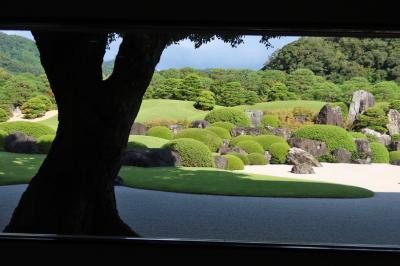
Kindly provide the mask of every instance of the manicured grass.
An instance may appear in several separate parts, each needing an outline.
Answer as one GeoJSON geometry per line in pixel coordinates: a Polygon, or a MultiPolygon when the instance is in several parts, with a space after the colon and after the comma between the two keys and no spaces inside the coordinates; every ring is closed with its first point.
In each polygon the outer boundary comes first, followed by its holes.
{"type": "Polygon", "coordinates": [[[246,109],[251,110],[249,109],[255,110],[253,109],[266,110],[286,110],[291,109],[295,107],[301,107],[315,111],[319,111],[326,103],[326,102],[313,101],[301,100],[292,100],[288,101],[280,101],[266,102],[258,103],[253,105],[241,106],[237,107],[246,110],[246,109]]]}
{"type": "Polygon", "coordinates": [[[164,144],[168,142],[168,140],[156,137],[140,135],[132,135],[130,136],[129,137],[129,141],[135,141],[141,143],[145,145],[149,148],[161,148],[164,144]]]}
{"type": "Polygon", "coordinates": [[[37,122],[38,123],[46,125],[56,130],[58,125],[58,116],[56,116],[58,115],[54,116],[48,119],[37,122]]]}
{"type": "MultiPolygon", "coordinates": [[[[123,167],[119,173],[125,181],[125,185],[129,187],[153,190],[187,193],[219,195],[252,196],[275,197],[314,198],[354,198],[373,197],[373,192],[362,188],[342,185],[285,178],[247,174],[237,171],[225,171],[212,168],[181,168],[165,167],[153,168],[123,167]]],[[[36,172],[45,156],[46,155],[29,155],[0,152],[0,185],[18,184],[27,183],[36,172]]]]}

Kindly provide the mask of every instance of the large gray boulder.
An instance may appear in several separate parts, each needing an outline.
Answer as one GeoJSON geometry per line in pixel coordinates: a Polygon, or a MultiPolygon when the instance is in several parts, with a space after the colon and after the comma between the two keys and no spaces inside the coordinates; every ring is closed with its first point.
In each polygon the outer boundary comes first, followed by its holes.
{"type": "Polygon", "coordinates": [[[294,137],[293,137],[288,140],[289,146],[299,148],[305,151],[306,151],[315,157],[319,157],[327,153],[327,147],[325,143],[320,141],[312,140],[304,138],[294,137]]]}
{"type": "Polygon", "coordinates": [[[178,133],[185,128],[181,125],[175,124],[177,125],[170,125],[169,128],[173,133],[173,134],[177,134],[178,133]]]}
{"type": "Polygon", "coordinates": [[[301,164],[299,165],[294,165],[291,170],[291,173],[300,174],[315,174],[314,170],[311,165],[305,164],[301,164]]]}
{"type": "Polygon", "coordinates": [[[343,148],[338,148],[333,151],[332,154],[339,164],[340,163],[350,163],[352,158],[352,153],[343,148]]]}
{"type": "Polygon", "coordinates": [[[130,131],[130,135],[146,135],[147,129],[145,125],[140,123],[134,122],[132,126],[130,131]]]}
{"type": "Polygon", "coordinates": [[[208,121],[204,120],[196,120],[191,123],[191,128],[205,128],[209,126],[211,124],[208,121]]]}
{"type": "Polygon", "coordinates": [[[359,156],[359,158],[353,159],[352,162],[356,164],[369,164],[371,161],[372,155],[372,151],[369,144],[369,141],[365,139],[355,139],[356,149],[359,156]]]}
{"type": "Polygon", "coordinates": [[[157,167],[176,166],[180,166],[181,164],[180,156],[175,152],[169,149],[157,148],[130,148],[125,151],[122,156],[122,165],[136,166],[141,167],[157,167]]]}
{"type": "Polygon", "coordinates": [[[256,135],[254,136],[260,135],[264,132],[263,131],[261,128],[249,127],[236,127],[231,130],[231,134],[233,138],[234,137],[242,135],[256,135]]]}
{"type": "Polygon", "coordinates": [[[329,104],[327,104],[322,107],[316,119],[316,124],[334,125],[337,126],[342,127],[343,125],[342,111],[340,107],[339,106],[333,107],[329,104]]]}
{"type": "Polygon", "coordinates": [[[262,111],[260,110],[246,110],[246,115],[250,118],[251,122],[251,126],[254,127],[258,127],[260,125],[263,115],[264,115],[262,111]]]}
{"type": "Polygon", "coordinates": [[[239,153],[245,155],[247,155],[247,152],[242,149],[243,148],[237,147],[220,147],[218,151],[221,155],[223,155],[231,153],[239,153]]]}
{"type": "Polygon", "coordinates": [[[222,156],[217,155],[213,157],[215,163],[215,167],[219,169],[225,169],[227,168],[228,160],[227,158],[226,160],[226,158],[222,156]]]}
{"type": "Polygon", "coordinates": [[[387,124],[387,128],[391,136],[395,134],[399,134],[400,132],[400,114],[397,110],[393,109],[390,109],[388,113],[388,117],[389,123],[387,124]]]}
{"type": "Polygon", "coordinates": [[[386,134],[382,134],[374,130],[367,128],[363,128],[362,130],[361,128],[361,132],[366,135],[371,135],[376,137],[378,141],[386,146],[390,145],[391,143],[391,136],[386,134]]]}
{"type": "Polygon", "coordinates": [[[292,147],[291,149],[290,147],[287,157],[287,162],[290,164],[297,165],[301,165],[306,164],[311,166],[311,167],[315,166],[316,167],[322,167],[322,165],[316,158],[306,151],[302,149],[294,147],[292,147]]]}
{"type": "Polygon", "coordinates": [[[349,126],[353,125],[357,115],[361,113],[367,109],[373,106],[375,102],[374,97],[372,94],[366,91],[362,90],[358,90],[353,93],[352,101],[349,108],[348,121],[349,126]]]}
{"type": "Polygon", "coordinates": [[[272,156],[269,152],[270,151],[264,151],[264,156],[266,160],[267,164],[269,164],[270,160],[271,162],[272,156]]]}
{"type": "Polygon", "coordinates": [[[14,132],[7,136],[4,140],[4,150],[8,152],[18,153],[33,154],[39,153],[39,148],[35,138],[32,137],[22,132],[14,132]]]}
{"type": "Polygon", "coordinates": [[[287,140],[290,138],[292,133],[290,129],[288,128],[276,128],[268,126],[265,128],[272,134],[276,136],[278,136],[282,137],[287,140]]]}

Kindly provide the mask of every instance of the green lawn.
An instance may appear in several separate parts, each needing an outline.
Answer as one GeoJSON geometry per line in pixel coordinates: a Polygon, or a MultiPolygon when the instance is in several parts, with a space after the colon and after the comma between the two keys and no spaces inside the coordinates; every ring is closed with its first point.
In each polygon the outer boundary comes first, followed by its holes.
{"type": "Polygon", "coordinates": [[[161,138],[149,136],[137,135],[132,135],[130,136],[129,137],[129,141],[134,141],[139,142],[146,145],[149,148],[159,148],[169,141],[168,140],[161,138]]]}
{"type": "Polygon", "coordinates": [[[58,116],[54,116],[48,119],[37,122],[38,123],[43,124],[52,128],[56,130],[58,125],[58,116]]]}
{"type": "MultiPolygon", "coordinates": [[[[328,183],[314,182],[285,178],[247,174],[235,171],[226,171],[209,168],[179,168],[167,167],[153,168],[123,167],[119,173],[125,181],[126,186],[130,187],[154,190],[201,194],[224,195],[251,196],[276,197],[321,198],[354,198],[373,197],[373,192],[362,188],[328,183]]],[[[27,183],[37,170],[45,155],[29,155],[0,152],[0,185],[16,184],[27,183]]]]}
{"type": "Polygon", "coordinates": [[[315,111],[319,111],[326,103],[326,102],[313,101],[301,100],[292,100],[288,101],[278,101],[268,102],[256,103],[258,104],[248,106],[248,105],[241,106],[237,107],[244,110],[249,109],[270,110],[284,110],[291,109],[295,107],[301,107],[315,111]]]}

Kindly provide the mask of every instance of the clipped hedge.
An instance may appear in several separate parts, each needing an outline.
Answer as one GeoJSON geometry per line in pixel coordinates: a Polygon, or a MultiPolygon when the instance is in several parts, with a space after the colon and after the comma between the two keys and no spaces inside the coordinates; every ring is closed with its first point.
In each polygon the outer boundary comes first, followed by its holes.
{"type": "Polygon", "coordinates": [[[174,137],[173,133],[169,128],[162,126],[156,126],[149,129],[146,134],[148,136],[157,137],[169,140],[172,140],[174,137]]]}
{"type": "Polygon", "coordinates": [[[389,107],[390,109],[394,109],[400,112],[400,100],[393,100],[395,101],[390,102],[389,107]]]}
{"type": "Polygon", "coordinates": [[[38,123],[21,121],[17,121],[15,122],[9,122],[1,123],[0,126],[0,130],[2,130],[9,134],[10,134],[14,132],[22,132],[37,139],[38,138],[44,135],[55,135],[55,130],[45,125],[43,125],[38,123]]]}
{"type": "Polygon", "coordinates": [[[367,139],[367,136],[365,134],[358,132],[349,132],[350,135],[355,139],[367,139]]]}
{"type": "Polygon", "coordinates": [[[176,152],[180,155],[182,166],[187,167],[214,167],[214,162],[211,151],[209,149],[205,144],[197,140],[188,138],[181,138],[179,139],[171,140],[171,141],[162,146],[162,148],[168,148],[176,152]]]}
{"type": "Polygon", "coordinates": [[[326,143],[327,147],[330,152],[338,148],[343,148],[351,152],[355,152],[356,148],[354,140],[352,136],[343,128],[331,125],[309,125],[302,127],[297,130],[293,132],[292,137],[298,137],[315,140],[322,141],[326,143]]]}
{"type": "Polygon", "coordinates": [[[271,159],[271,163],[278,164],[282,164],[286,162],[286,157],[290,148],[290,146],[286,143],[275,143],[273,144],[272,144],[269,151],[272,157],[271,159]]]}
{"type": "Polygon", "coordinates": [[[183,130],[176,134],[175,138],[177,139],[184,138],[189,138],[197,140],[207,145],[212,152],[217,152],[218,148],[222,146],[222,139],[212,132],[204,129],[196,128],[189,128],[183,130]]]}
{"type": "Polygon", "coordinates": [[[389,152],[389,156],[390,162],[391,164],[392,162],[400,160],[400,151],[393,151],[389,152]]]}
{"type": "Polygon", "coordinates": [[[250,140],[254,141],[254,138],[256,137],[249,135],[242,135],[240,136],[234,137],[230,140],[229,145],[229,146],[233,147],[237,146],[238,143],[242,141],[246,141],[250,140]]]}
{"type": "Polygon", "coordinates": [[[222,139],[231,139],[231,135],[229,131],[224,128],[220,127],[212,126],[213,127],[209,127],[205,129],[214,133],[220,137],[222,139]]]}
{"type": "Polygon", "coordinates": [[[147,145],[146,145],[142,143],[137,141],[129,140],[127,144],[127,148],[132,148],[137,149],[148,148],[147,145]]]}
{"type": "Polygon", "coordinates": [[[205,117],[205,120],[211,123],[220,122],[229,122],[237,126],[242,127],[246,127],[250,126],[251,122],[249,117],[245,114],[245,112],[239,109],[232,107],[226,107],[210,111],[205,117]]]}
{"type": "Polygon", "coordinates": [[[240,142],[236,144],[236,146],[241,148],[245,151],[250,154],[251,153],[255,153],[264,154],[264,150],[262,146],[257,142],[252,140],[243,140],[245,141],[240,141],[240,142]]]}
{"type": "Polygon", "coordinates": [[[247,156],[250,165],[266,165],[267,163],[267,161],[264,155],[257,153],[251,153],[247,156]]]}
{"type": "Polygon", "coordinates": [[[247,156],[236,152],[231,152],[233,153],[229,153],[229,155],[233,155],[241,159],[244,165],[248,165],[250,164],[249,160],[247,156]]]}
{"type": "Polygon", "coordinates": [[[233,155],[227,154],[222,156],[228,160],[227,165],[227,170],[243,170],[244,168],[244,164],[241,159],[233,155]]]}
{"type": "Polygon", "coordinates": [[[389,163],[390,161],[390,156],[388,151],[386,147],[382,144],[378,142],[373,142],[369,144],[372,152],[372,158],[371,162],[374,163],[389,163]]]}
{"type": "Polygon", "coordinates": [[[4,148],[4,141],[5,139],[8,135],[8,133],[3,130],[0,130],[0,150],[3,150],[4,148]]]}
{"type": "Polygon", "coordinates": [[[278,136],[272,135],[260,135],[254,137],[254,141],[258,142],[263,148],[265,150],[269,150],[270,146],[275,143],[287,143],[287,141],[283,138],[278,136]]]}
{"type": "Polygon", "coordinates": [[[231,132],[232,129],[236,127],[235,125],[229,122],[216,122],[209,125],[212,127],[219,127],[224,128],[230,132],[231,132]]]}
{"type": "Polygon", "coordinates": [[[41,153],[48,154],[49,152],[55,137],[55,135],[43,135],[37,139],[37,143],[39,148],[39,152],[41,153]]]}
{"type": "Polygon", "coordinates": [[[9,119],[9,115],[7,111],[1,108],[0,109],[0,122],[5,122],[9,119]]]}
{"type": "Polygon", "coordinates": [[[280,122],[279,117],[267,114],[262,117],[261,124],[262,127],[266,127],[268,126],[273,127],[275,128],[280,126],[280,122]]]}

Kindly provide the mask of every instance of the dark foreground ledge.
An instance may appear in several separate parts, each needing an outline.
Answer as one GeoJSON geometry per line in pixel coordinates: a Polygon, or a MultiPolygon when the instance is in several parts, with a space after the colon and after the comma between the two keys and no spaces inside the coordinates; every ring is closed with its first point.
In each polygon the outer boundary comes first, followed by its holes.
{"type": "Polygon", "coordinates": [[[266,263],[274,261],[285,262],[294,261],[299,265],[328,265],[356,260],[359,266],[363,262],[371,263],[376,262],[380,265],[387,265],[392,262],[397,264],[400,258],[400,246],[363,246],[347,245],[343,246],[333,245],[309,245],[287,244],[225,242],[213,240],[148,239],[142,238],[92,237],[41,235],[17,234],[0,234],[0,252],[2,261],[8,261],[9,258],[12,263],[23,259],[32,262],[38,260],[42,261],[52,258],[57,260],[53,262],[64,262],[64,260],[76,260],[89,259],[92,263],[108,261],[119,262],[125,261],[130,263],[134,263],[144,259],[146,263],[162,259],[163,263],[170,262],[184,261],[188,263],[199,262],[213,262],[217,259],[221,259],[225,262],[235,262],[239,259],[244,259],[255,262],[255,259],[260,259],[266,263]]]}

